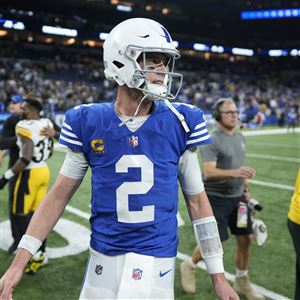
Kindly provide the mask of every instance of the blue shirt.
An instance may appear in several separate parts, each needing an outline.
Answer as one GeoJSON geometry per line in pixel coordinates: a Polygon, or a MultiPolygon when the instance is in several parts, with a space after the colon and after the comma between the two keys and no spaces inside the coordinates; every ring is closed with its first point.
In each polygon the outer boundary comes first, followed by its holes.
{"type": "Polygon", "coordinates": [[[159,257],[172,257],[176,255],[178,240],[177,234],[178,176],[178,164],[180,156],[190,147],[211,143],[202,111],[197,108],[182,104],[173,104],[184,117],[191,131],[186,133],[174,113],[161,101],[155,101],[152,113],[142,126],[136,132],[131,132],[126,125],[119,126],[121,122],[115,112],[113,103],[86,105],[79,106],[67,112],[65,121],[63,125],[59,142],[69,147],[83,152],[92,170],[92,215],[90,219],[91,229],[91,248],[107,255],[116,255],[131,252],[159,257]]]}

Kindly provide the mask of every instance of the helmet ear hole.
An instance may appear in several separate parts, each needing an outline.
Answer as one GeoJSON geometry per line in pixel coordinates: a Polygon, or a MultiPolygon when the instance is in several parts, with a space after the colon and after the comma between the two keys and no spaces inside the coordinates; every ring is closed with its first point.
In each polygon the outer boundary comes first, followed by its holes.
{"type": "Polygon", "coordinates": [[[113,63],[118,69],[122,69],[120,68],[124,67],[124,64],[118,61],[114,60],[113,63]]]}

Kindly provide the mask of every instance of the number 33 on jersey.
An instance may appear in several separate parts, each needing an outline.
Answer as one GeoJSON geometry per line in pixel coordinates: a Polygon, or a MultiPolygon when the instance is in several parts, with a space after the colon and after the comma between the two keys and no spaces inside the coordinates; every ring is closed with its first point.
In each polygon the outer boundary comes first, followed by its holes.
{"type": "Polygon", "coordinates": [[[43,118],[36,120],[22,120],[17,123],[16,128],[17,140],[17,144],[20,149],[20,156],[22,152],[22,145],[19,135],[23,136],[28,138],[32,140],[34,147],[32,161],[26,167],[26,169],[36,168],[45,166],[48,159],[51,155],[53,151],[53,139],[42,135],[40,133],[41,130],[46,127],[50,127],[53,128],[53,124],[48,118],[43,118]]]}

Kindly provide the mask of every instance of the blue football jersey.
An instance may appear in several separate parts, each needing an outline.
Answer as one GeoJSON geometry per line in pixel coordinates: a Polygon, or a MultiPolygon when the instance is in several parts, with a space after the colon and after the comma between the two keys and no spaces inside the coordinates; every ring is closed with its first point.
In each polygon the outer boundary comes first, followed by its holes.
{"type": "Polygon", "coordinates": [[[132,252],[159,257],[172,257],[176,255],[178,242],[177,231],[178,179],[178,164],[180,156],[190,147],[211,143],[211,139],[208,133],[202,111],[192,106],[181,104],[174,104],[177,110],[184,115],[191,132],[186,133],[174,113],[161,101],[156,101],[150,116],[137,131],[131,132],[126,125],[119,126],[121,122],[115,112],[113,103],[82,105],[68,111],[62,129],[59,142],[64,145],[83,152],[92,171],[91,228],[91,248],[107,255],[114,255],[132,252]]]}

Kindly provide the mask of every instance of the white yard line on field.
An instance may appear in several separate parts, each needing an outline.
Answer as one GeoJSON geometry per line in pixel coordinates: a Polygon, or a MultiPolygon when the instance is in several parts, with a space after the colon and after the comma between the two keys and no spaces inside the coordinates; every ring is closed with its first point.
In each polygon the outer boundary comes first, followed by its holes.
{"type": "Polygon", "coordinates": [[[247,145],[256,146],[266,147],[275,148],[275,147],[282,148],[300,149],[300,142],[299,140],[299,145],[295,144],[294,145],[288,144],[269,143],[267,142],[254,142],[248,139],[247,141],[247,145]]]}
{"type": "Polygon", "coordinates": [[[259,158],[267,160],[283,161],[288,162],[293,162],[300,163],[300,158],[285,157],[281,156],[275,156],[267,155],[252,153],[246,153],[247,158],[248,157],[255,158],[259,158]]]}
{"type": "MultiPolygon", "coordinates": [[[[245,136],[250,136],[265,135],[282,134],[287,134],[287,128],[282,128],[284,129],[276,129],[260,130],[256,130],[242,131],[242,134],[245,136]]],[[[298,127],[299,128],[295,128],[295,132],[298,133],[300,133],[300,128],[298,127]]]]}
{"type": "Polygon", "coordinates": [[[293,191],[295,187],[281,184],[268,182],[255,180],[251,179],[249,181],[251,184],[263,186],[268,187],[270,187],[282,189],[289,190],[293,191]]]}

